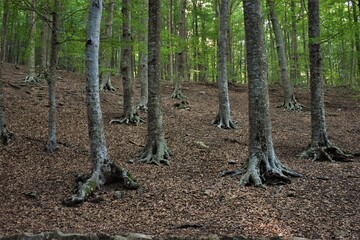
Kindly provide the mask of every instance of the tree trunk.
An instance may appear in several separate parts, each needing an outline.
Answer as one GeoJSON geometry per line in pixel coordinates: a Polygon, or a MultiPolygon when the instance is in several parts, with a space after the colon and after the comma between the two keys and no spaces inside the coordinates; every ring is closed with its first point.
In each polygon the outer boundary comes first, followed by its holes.
{"type": "Polygon", "coordinates": [[[231,118],[231,113],[229,96],[228,91],[227,61],[227,55],[226,57],[227,47],[226,49],[227,41],[227,33],[228,25],[227,23],[228,19],[227,15],[228,9],[228,0],[221,0],[220,11],[220,20],[218,40],[219,41],[218,46],[218,86],[219,108],[218,113],[213,123],[217,125],[218,128],[232,129],[236,128],[236,127],[231,118]]]}
{"type": "Polygon", "coordinates": [[[300,77],[299,66],[298,59],[299,61],[298,50],[297,39],[298,35],[297,30],[297,26],[296,21],[297,23],[296,9],[296,5],[295,0],[291,0],[290,4],[291,12],[291,60],[292,60],[290,64],[290,78],[293,83],[298,81],[300,77]]]}
{"type": "Polygon", "coordinates": [[[132,63],[131,41],[132,41],[130,25],[131,21],[130,2],[129,0],[122,0],[122,16],[123,21],[122,36],[121,40],[123,45],[121,49],[121,55],[120,72],[123,82],[123,114],[122,118],[118,119],[114,119],[109,123],[114,123],[137,124],[144,121],[138,116],[134,103],[133,83],[131,61],[132,63]]]}
{"type": "Polygon", "coordinates": [[[160,83],[161,79],[160,72],[160,38],[161,22],[160,15],[161,5],[160,0],[149,0],[149,41],[148,50],[149,56],[148,67],[149,90],[148,113],[148,130],[147,143],[140,157],[139,162],[159,165],[163,164],[168,165],[169,161],[170,153],[165,140],[163,126],[162,113],[160,101],[161,97],[161,89],[160,83]]]}
{"type": "Polygon", "coordinates": [[[1,44],[1,48],[0,50],[1,54],[0,58],[0,62],[6,62],[7,50],[8,32],[9,14],[9,0],[4,0],[3,5],[2,27],[1,44]]]}
{"type": "Polygon", "coordinates": [[[283,165],[276,155],[273,146],[272,140],[269,107],[269,100],[267,84],[267,66],[265,52],[261,11],[260,4],[260,0],[243,0],[245,25],[246,50],[247,54],[249,85],[248,83],[249,93],[249,156],[245,168],[231,173],[238,174],[243,174],[240,181],[241,186],[253,183],[256,186],[263,186],[263,184],[283,184],[290,183],[288,176],[302,176],[294,172],[283,165]]]}
{"type": "Polygon", "coordinates": [[[49,153],[53,153],[57,150],[56,132],[56,74],[58,55],[59,43],[58,36],[59,30],[58,32],[59,19],[58,21],[59,15],[59,8],[60,0],[55,0],[53,9],[52,14],[52,26],[51,49],[50,63],[49,72],[49,77],[48,81],[49,89],[49,104],[48,139],[46,148],[49,153]]]}
{"type": "Polygon", "coordinates": [[[338,160],[344,160],[352,156],[351,154],[343,151],[331,143],[328,138],[325,119],[324,98],[324,94],[322,74],[322,61],[320,41],[320,19],[319,0],[308,0],[308,23],[309,45],[310,71],[311,108],[311,143],[308,149],[300,155],[303,158],[311,158],[314,160],[327,160],[331,161],[338,160]]]}
{"type": "Polygon", "coordinates": [[[0,61],[0,147],[7,145],[11,142],[14,136],[14,135],[7,127],[5,117],[4,95],[4,86],[2,74],[3,65],[3,61],[0,61]]]}
{"type": "Polygon", "coordinates": [[[29,27],[30,31],[29,32],[29,48],[28,63],[27,61],[28,67],[28,71],[27,75],[25,79],[25,82],[37,82],[35,68],[35,47],[36,23],[36,19],[35,6],[36,0],[32,0],[32,8],[30,13],[29,22],[30,26],[29,27]]]}
{"type": "Polygon", "coordinates": [[[149,6],[148,0],[143,0],[143,4],[144,8],[142,14],[142,20],[141,18],[142,27],[139,39],[141,44],[140,50],[139,61],[139,76],[141,84],[141,98],[140,102],[138,106],[139,109],[147,111],[148,95],[148,53],[147,49],[148,41],[148,8],[147,10],[148,4],[149,6]]]}
{"type": "Polygon", "coordinates": [[[106,183],[119,182],[123,186],[130,189],[137,189],[139,186],[129,173],[119,167],[108,158],[108,153],[104,131],[103,121],[100,102],[99,85],[99,75],[98,58],[100,38],[100,28],[102,5],[102,0],[91,0],[88,21],[86,48],[86,75],[87,111],[90,147],[90,155],[93,165],[91,177],[79,184],[77,192],[63,201],[64,205],[72,206],[84,202],[89,198],[96,188],[100,187],[106,183]]]}
{"type": "Polygon", "coordinates": [[[359,26],[358,15],[357,11],[356,4],[355,0],[352,0],[353,15],[355,26],[355,32],[354,30],[355,38],[355,42],[357,61],[357,80],[356,82],[359,87],[360,85],[360,41],[359,32],[360,28],[359,26]]]}
{"type": "Polygon", "coordinates": [[[48,33],[49,29],[48,27],[48,23],[46,19],[44,19],[43,21],[42,19],[41,34],[41,38],[40,57],[39,76],[40,79],[44,79],[45,80],[47,76],[47,57],[48,43],[47,45],[48,39],[48,33]]]}
{"type": "MultiPolygon", "coordinates": [[[[114,91],[116,90],[112,85],[110,77],[111,73],[111,63],[112,51],[112,47],[108,46],[103,50],[103,69],[101,75],[101,79],[100,90],[110,91],[114,91]]],[[[115,1],[113,0],[109,0],[108,3],[108,15],[105,28],[105,38],[109,40],[110,41],[112,40],[113,32],[113,21],[114,9],[115,1]]]]}
{"type": "Polygon", "coordinates": [[[187,97],[182,93],[182,85],[185,78],[185,73],[186,67],[185,69],[186,61],[186,45],[185,47],[186,39],[186,10],[187,0],[181,0],[181,5],[179,27],[179,37],[181,40],[179,52],[176,54],[177,60],[177,73],[174,90],[171,96],[171,98],[179,99],[183,99],[187,97]]]}
{"type": "Polygon", "coordinates": [[[269,7],[270,12],[270,16],[274,32],[279,63],[281,80],[283,88],[284,96],[284,102],[282,106],[283,107],[288,110],[295,110],[297,111],[302,109],[302,106],[297,101],[294,93],[293,86],[289,78],[286,54],[284,42],[282,32],[277,16],[275,12],[275,0],[266,0],[269,7]]]}

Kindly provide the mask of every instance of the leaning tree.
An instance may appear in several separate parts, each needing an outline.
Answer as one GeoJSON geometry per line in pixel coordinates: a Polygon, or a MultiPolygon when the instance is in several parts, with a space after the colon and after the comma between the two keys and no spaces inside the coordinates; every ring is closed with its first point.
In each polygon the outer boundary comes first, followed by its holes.
{"type": "Polygon", "coordinates": [[[170,152],[167,146],[164,135],[161,106],[160,101],[161,96],[160,89],[160,74],[161,70],[160,65],[160,25],[161,7],[160,0],[149,0],[149,17],[148,32],[149,36],[148,43],[148,106],[148,130],[147,143],[142,152],[139,160],[137,161],[144,163],[149,163],[159,165],[163,164],[168,165],[169,161],[170,152]]]}
{"type": "Polygon", "coordinates": [[[307,150],[300,154],[300,158],[310,158],[314,160],[318,160],[341,161],[350,158],[353,154],[348,153],[331,143],[328,137],[325,118],[324,99],[324,92],[322,72],[322,61],[320,41],[320,23],[319,0],[308,0],[308,22],[310,69],[310,80],[311,102],[311,142],[307,150]]]}
{"type": "Polygon", "coordinates": [[[227,57],[226,55],[227,49],[226,45],[227,41],[228,17],[227,15],[228,11],[228,6],[229,0],[222,0],[220,6],[220,23],[218,39],[218,86],[219,104],[219,108],[218,113],[213,122],[218,128],[232,129],[237,128],[231,118],[231,113],[229,96],[228,91],[228,85],[227,68],[226,63],[227,57]]]}
{"type": "Polygon", "coordinates": [[[267,65],[265,53],[263,33],[262,17],[260,4],[260,0],[243,0],[244,15],[245,23],[245,37],[247,57],[248,69],[247,67],[249,82],[248,86],[249,94],[249,146],[248,144],[249,155],[244,168],[236,171],[232,171],[224,173],[237,174],[242,175],[240,182],[241,185],[253,184],[256,186],[263,186],[263,184],[283,184],[291,182],[289,176],[299,177],[302,175],[295,172],[284,165],[276,156],[272,140],[270,116],[269,111],[269,99],[267,83],[267,65]]]}
{"type": "Polygon", "coordinates": [[[86,49],[86,92],[88,125],[90,145],[90,157],[93,164],[92,173],[90,177],[82,182],[79,183],[76,193],[69,197],[63,200],[63,204],[70,206],[75,205],[83,202],[93,193],[95,189],[107,183],[118,182],[124,187],[130,189],[137,189],[139,186],[137,182],[133,179],[129,173],[117,165],[109,159],[104,130],[102,114],[100,103],[99,84],[99,75],[98,58],[100,38],[100,26],[102,11],[102,0],[91,0],[88,19],[86,49]]]}

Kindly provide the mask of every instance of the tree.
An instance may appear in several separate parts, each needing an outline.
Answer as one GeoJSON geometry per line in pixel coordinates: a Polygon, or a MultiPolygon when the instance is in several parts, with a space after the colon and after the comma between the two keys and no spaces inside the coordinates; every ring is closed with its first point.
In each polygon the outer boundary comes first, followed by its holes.
{"type": "Polygon", "coordinates": [[[292,182],[288,176],[300,177],[301,175],[286,167],[276,156],[272,140],[271,126],[269,110],[269,100],[267,82],[267,67],[264,43],[262,19],[260,4],[260,0],[243,0],[244,15],[245,23],[245,35],[247,58],[247,67],[249,83],[248,85],[249,95],[249,146],[248,144],[249,155],[246,163],[243,169],[223,173],[226,174],[242,174],[240,184],[245,185],[253,183],[256,186],[261,186],[264,184],[284,184],[292,182]]]}
{"type": "Polygon", "coordinates": [[[137,189],[139,185],[128,172],[121,168],[109,159],[104,130],[103,121],[100,103],[99,86],[99,75],[98,58],[100,38],[100,26],[102,11],[102,0],[91,0],[88,19],[86,47],[86,90],[88,126],[89,131],[90,149],[90,157],[93,163],[92,175],[84,182],[79,184],[77,192],[73,195],[63,200],[63,204],[70,206],[75,205],[83,202],[91,195],[96,188],[100,187],[106,183],[119,182],[125,187],[131,189],[137,189]]]}
{"type": "Polygon", "coordinates": [[[0,147],[6,145],[8,145],[12,140],[14,136],[14,133],[10,131],[7,127],[5,117],[4,100],[4,85],[2,76],[3,62],[4,61],[0,61],[0,147]]]}
{"type": "Polygon", "coordinates": [[[288,110],[302,110],[302,105],[297,102],[296,98],[294,93],[293,86],[289,77],[285,47],[282,32],[275,9],[275,0],[266,0],[269,7],[270,15],[275,37],[276,45],[278,56],[278,61],[279,63],[281,80],[284,94],[284,100],[283,107],[288,110]]]}
{"type": "Polygon", "coordinates": [[[236,127],[231,118],[230,113],[231,112],[230,107],[230,103],[228,91],[228,85],[227,68],[226,64],[227,60],[227,51],[226,47],[227,43],[227,30],[228,28],[227,23],[228,19],[227,15],[228,9],[228,0],[222,0],[220,7],[220,26],[218,39],[219,43],[218,50],[218,85],[219,107],[218,114],[212,124],[216,124],[220,128],[224,128],[228,129],[232,128],[236,128],[236,127]]]}
{"type": "Polygon", "coordinates": [[[118,119],[114,119],[109,123],[123,123],[127,124],[132,123],[137,124],[144,121],[139,116],[134,105],[133,81],[132,76],[132,69],[131,65],[132,61],[131,41],[132,39],[131,34],[130,23],[131,19],[130,10],[130,0],[122,0],[122,11],[123,21],[122,36],[121,40],[123,45],[122,44],[121,55],[120,72],[123,82],[123,100],[124,110],[122,118],[118,119]]]}
{"type": "Polygon", "coordinates": [[[309,44],[310,78],[311,104],[311,142],[307,150],[301,153],[300,157],[305,158],[311,158],[314,160],[327,160],[332,161],[348,159],[352,154],[345,152],[333,144],[329,141],[326,126],[325,116],[324,97],[322,70],[322,59],[320,41],[321,43],[320,34],[320,13],[319,0],[308,0],[308,24],[309,44]]]}
{"type": "Polygon", "coordinates": [[[183,99],[187,97],[182,93],[182,85],[185,78],[186,53],[186,49],[185,45],[186,39],[186,10],[187,0],[181,0],[181,7],[180,20],[178,26],[179,37],[181,40],[179,48],[179,50],[176,55],[176,61],[177,67],[176,72],[177,72],[174,91],[173,92],[171,96],[171,98],[179,99],[183,99]]]}
{"type": "Polygon", "coordinates": [[[37,81],[36,77],[35,68],[35,45],[36,25],[36,17],[35,6],[36,0],[32,0],[32,1],[29,18],[29,25],[30,23],[29,30],[29,48],[28,63],[27,61],[28,67],[28,73],[25,79],[25,82],[35,82],[37,81]]]}
{"type": "Polygon", "coordinates": [[[160,28],[161,30],[160,11],[161,7],[160,0],[149,0],[149,26],[148,34],[149,32],[148,55],[148,78],[149,82],[148,88],[149,92],[148,105],[148,129],[147,142],[140,156],[139,162],[159,165],[163,164],[168,165],[169,163],[170,152],[167,146],[164,135],[162,116],[162,112],[160,102],[161,95],[160,84],[161,79],[160,72],[160,28]]]}
{"type": "Polygon", "coordinates": [[[58,63],[58,59],[59,41],[58,37],[59,29],[59,8],[60,2],[59,0],[55,0],[52,13],[51,44],[51,48],[50,61],[48,81],[49,89],[48,88],[49,100],[49,108],[48,135],[48,139],[46,148],[49,153],[53,153],[57,150],[56,129],[56,71],[58,63]]]}
{"type": "Polygon", "coordinates": [[[6,52],[7,44],[8,32],[9,14],[9,5],[10,1],[8,0],[4,0],[3,3],[3,10],[2,23],[2,27],[1,44],[1,48],[0,50],[2,54],[0,57],[0,61],[3,62],[7,61],[6,60],[6,58],[7,50],[6,52]]]}
{"type": "MultiPolygon", "coordinates": [[[[112,53],[111,48],[108,47],[103,49],[103,69],[101,75],[101,81],[100,88],[101,90],[114,91],[116,90],[112,85],[110,77],[111,73],[110,69],[111,67],[111,57],[112,53]]],[[[115,1],[113,0],[109,0],[108,3],[108,15],[105,26],[105,38],[109,40],[111,40],[113,35],[113,21],[114,9],[115,1]]]]}
{"type": "Polygon", "coordinates": [[[147,111],[148,95],[148,53],[147,49],[148,41],[148,28],[147,24],[148,18],[148,0],[143,0],[144,12],[142,16],[141,17],[142,28],[140,34],[139,40],[141,45],[140,44],[139,63],[139,76],[141,84],[141,98],[140,102],[138,106],[139,109],[147,111]]]}

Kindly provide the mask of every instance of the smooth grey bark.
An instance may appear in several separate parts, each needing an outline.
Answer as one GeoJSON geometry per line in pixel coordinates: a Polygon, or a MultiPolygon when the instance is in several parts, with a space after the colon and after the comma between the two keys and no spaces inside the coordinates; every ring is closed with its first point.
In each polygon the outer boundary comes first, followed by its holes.
{"type": "Polygon", "coordinates": [[[87,180],[80,182],[77,190],[75,194],[63,200],[64,205],[71,206],[85,202],[95,190],[106,183],[115,182],[119,182],[123,186],[130,189],[136,189],[139,187],[138,183],[134,180],[128,172],[118,166],[109,159],[104,130],[104,126],[100,102],[99,83],[99,70],[98,61],[100,38],[100,26],[102,11],[102,0],[91,0],[88,19],[86,49],[86,92],[88,127],[90,146],[90,157],[93,164],[91,176],[87,180]]]}
{"type": "MultiPolygon", "coordinates": [[[[112,85],[110,77],[111,73],[110,69],[111,67],[111,63],[112,49],[108,47],[108,48],[103,50],[103,69],[101,75],[101,77],[100,90],[111,91],[116,91],[116,90],[112,85]]],[[[109,40],[111,40],[113,35],[113,21],[114,9],[115,1],[113,0],[109,0],[108,3],[108,15],[105,26],[105,37],[109,40]]]]}
{"type": "Polygon", "coordinates": [[[48,131],[48,137],[46,149],[49,153],[53,153],[57,150],[56,129],[56,71],[58,63],[59,39],[58,41],[59,25],[59,8],[60,0],[54,0],[54,7],[52,13],[52,18],[51,41],[51,50],[50,61],[48,82],[49,88],[48,87],[49,101],[48,99],[49,105],[49,110],[48,131]]]}
{"type": "Polygon", "coordinates": [[[307,150],[300,154],[300,158],[310,158],[314,160],[327,160],[332,161],[341,160],[345,160],[352,156],[352,154],[346,152],[331,143],[328,137],[325,117],[324,96],[324,92],[322,70],[322,61],[320,39],[320,17],[319,0],[308,0],[308,23],[309,45],[310,76],[311,106],[311,142],[307,150]]]}
{"type": "Polygon", "coordinates": [[[228,7],[228,0],[222,0],[220,7],[220,23],[218,39],[219,43],[218,44],[218,89],[219,107],[218,114],[213,122],[218,128],[232,129],[237,128],[231,118],[231,111],[228,90],[227,61],[227,46],[226,48],[227,43],[228,15],[227,17],[228,7]]]}
{"type": "Polygon", "coordinates": [[[0,61],[2,62],[6,62],[7,49],[8,33],[9,14],[9,5],[10,1],[8,0],[4,0],[3,3],[3,8],[2,25],[1,44],[0,53],[1,51],[0,61]]]}
{"type": "Polygon", "coordinates": [[[267,83],[267,65],[265,53],[262,19],[260,0],[243,0],[244,15],[245,23],[245,36],[247,57],[248,69],[247,67],[249,81],[248,85],[249,93],[249,147],[248,145],[249,155],[244,168],[233,172],[226,172],[225,174],[229,173],[234,174],[242,174],[240,185],[254,184],[256,186],[263,186],[263,184],[286,184],[292,182],[288,176],[293,176],[300,177],[301,175],[286,167],[276,156],[272,140],[271,126],[269,108],[269,99],[267,83]]]}
{"type": "Polygon", "coordinates": [[[290,4],[291,14],[291,52],[290,73],[290,77],[291,81],[296,83],[300,78],[299,62],[298,45],[297,41],[298,36],[297,27],[297,17],[296,8],[297,4],[295,0],[291,0],[290,4]]]}
{"type": "Polygon", "coordinates": [[[49,31],[48,22],[44,19],[42,22],[40,38],[41,38],[40,57],[39,73],[38,76],[41,79],[46,79],[48,72],[47,74],[48,69],[47,65],[48,61],[47,57],[48,49],[48,43],[47,45],[48,39],[48,33],[49,31]]]}
{"type": "Polygon", "coordinates": [[[7,145],[13,140],[14,134],[13,132],[12,132],[7,128],[5,116],[4,101],[4,86],[2,74],[3,65],[3,61],[0,60],[0,147],[7,145]]]}
{"type": "Polygon", "coordinates": [[[185,74],[186,68],[186,48],[184,44],[186,40],[186,10],[187,0],[181,0],[180,18],[179,25],[179,37],[182,41],[183,43],[181,44],[179,52],[176,55],[176,63],[177,67],[176,71],[175,86],[174,90],[171,96],[171,98],[178,99],[183,99],[187,97],[182,93],[182,86],[185,78],[186,72],[185,74]]]}
{"type": "MultiPolygon", "coordinates": [[[[358,72],[357,73],[357,83],[359,87],[360,85],[360,40],[359,31],[360,29],[359,25],[357,9],[355,0],[352,0],[353,16],[354,21],[355,25],[355,32],[354,30],[355,38],[355,47],[356,51],[357,67],[358,72]]],[[[359,9],[360,9],[360,8],[358,5],[359,9]]]]}
{"type": "Polygon", "coordinates": [[[36,74],[35,69],[35,45],[36,25],[36,15],[35,10],[32,10],[36,8],[35,7],[36,0],[32,0],[32,9],[29,14],[29,25],[30,23],[29,30],[29,53],[28,60],[27,64],[28,70],[27,76],[25,78],[25,82],[37,82],[36,74]]]}
{"type": "Polygon", "coordinates": [[[161,95],[161,86],[160,84],[161,80],[160,71],[161,67],[160,62],[160,39],[161,21],[160,16],[161,4],[160,0],[149,0],[149,22],[148,31],[149,35],[148,50],[148,77],[149,83],[148,114],[148,129],[147,142],[142,152],[138,162],[160,165],[163,164],[168,165],[169,163],[170,152],[167,146],[164,135],[161,105],[160,103],[161,95]]]}
{"type": "Polygon", "coordinates": [[[131,124],[137,124],[145,120],[141,119],[136,110],[134,103],[133,82],[132,73],[132,69],[131,65],[132,59],[131,42],[132,40],[130,26],[131,21],[130,2],[129,0],[122,0],[122,17],[123,15],[122,35],[121,40],[123,45],[121,49],[121,55],[120,72],[123,82],[123,116],[119,119],[114,119],[110,121],[110,123],[131,124]]]}
{"type": "Polygon", "coordinates": [[[275,11],[275,0],[266,0],[269,7],[270,17],[272,24],[274,32],[279,64],[280,71],[280,75],[283,89],[284,97],[284,101],[282,107],[288,110],[293,110],[298,111],[302,109],[302,105],[297,102],[294,91],[292,82],[289,78],[288,66],[285,48],[282,31],[279,23],[277,15],[275,11]]]}
{"type": "Polygon", "coordinates": [[[147,111],[148,97],[148,46],[147,48],[148,42],[148,0],[143,0],[142,2],[144,7],[144,11],[141,13],[143,14],[141,18],[142,27],[140,35],[139,40],[141,44],[139,60],[139,76],[141,84],[141,98],[138,107],[141,110],[147,111]]]}

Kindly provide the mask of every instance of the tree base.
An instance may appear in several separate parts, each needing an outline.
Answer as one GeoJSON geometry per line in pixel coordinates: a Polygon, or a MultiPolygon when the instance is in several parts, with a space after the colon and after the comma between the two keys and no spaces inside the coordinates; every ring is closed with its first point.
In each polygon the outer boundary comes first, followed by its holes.
{"type": "Polygon", "coordinates": [[[38,83],[39,82],[38,78],[37,78],[34,76],[29,75],[27,76],[26,76],[24,81],[30,83],[38,83]]]}
{"type": "Polygon", "coordinates": [[[290,99],[292,100],[285,100],[283,104],[279,106],[278,107],[278,108],[282,108],[286,110],[293,111],[301,111],[305,108],[304,107],[302,104],[298,103],[296,99],[295,98],[294,96],[293,98],[290,99]]]}
{"type": "Polygon", "coordinates": [[[222,176],[231,175],[241,175],[240,185],[250,185],[252,184],[257,187],[265,187],[265,185],[283,185],[291,183],[291,179],[288,177],[302,177],[303,175],[292,170],[283,165],[277,158],[269,159],[264,158],[263,154],[250,156],[245,166],[239,170],[231,171],[226,171],[222,173],[222,176]]]}
{"type": "Polygon", "coordinates": [[[4,127],[0,134],[0,146],[2,146],[9,145],[11,141],[12,141],[14,137],[14,133],[9,130],[5,127],[4,127]]]}
{"type": "MultiPolygon", "coordinates": [[[[68,197],[63,200],[63,204],[67,206],[75,206],[84,202],[91,196],[96,189],[103,185],[99,178],[99,173],[93,173],[91,177],[87,179],[83,178],[77,180],[80,180],[74,194],[72,196],[68,197]]],[[[110,164],[111,169],[108,174],[105,174],[105,184],[115,183],[119,183],[121,187],[126,189],[133,190],[137,190],[140,186],[132,176],[126,171],[122,169],[117,165],[113,163],[110,164]]]]}
{"type": "Polygon", "coordinates": [[[46,152],[51,154],[55,153],[58,148],[56,141],[49,141],[46,146],[46,152]]]}
{"type": "Polygon", "coordinates": [[[312,159],[312,161],[319,161],[323,160],[332,162],[339,161],[348,162],[352,162],[351,157],[355,156],[354,155],[354,154],[345,151],[334,145],[330,144],[328,145],[330,146],[319,147],[321,146],[311,146],[305,151],[300,154],[300,158],[303,159],[312,159]]]}
{"type": "Polygon", "coordinates": [[[137,106],[137,110],[138,109],[142,111],[147,112],[148,110],[147,104],[146,103],[142,103],[142,102],[137,106]]]}
{"type": "Polygon", "coordinates": [[[188,98],[180,91],[182,90],[177,90],[175,89],[171,96],[171,98],[176,99],[184,99],[188,98]]]}
{"type": "Polygon", "coordinates": [[[113,87],[111,83],[112,82],[106,82],[106,83],[101,85],[100,88],[101,91],[110,92],[115,92],[116,90],[117,89],[113,87]]]}
{"type": "Polygon", "coordinates": [[[108,123],[111,124],[132,124],[137,125],[141,123],[145,122],[145,120],[139,116],[137,112],[133,112],[135,113],[127,114],[125,116],[119,119],[113,119],[108,123]]]}
{"type": "Polygon", "coordinates": [[[170,163],[169,159],[171,155],[171,153],[167,146],[165,142],[165,140],[161,140],[157,141],[152,141],[145,146],[144,151],[140,154],[140,159],[136,160],[136,162],[150,164],[154,164],[159,166],[164,165],[169,165],[170,163]]]}
{"type": "Polygon", "coordinates": [[[226,129],[237,129],[237,125],[236,127],[235,122],[232,121],[231,118],[226,118],[228,117],[221,116],[218,114],[214,120],[213,119],[212,124],[216,125],[216,127],[226,129]]]}

